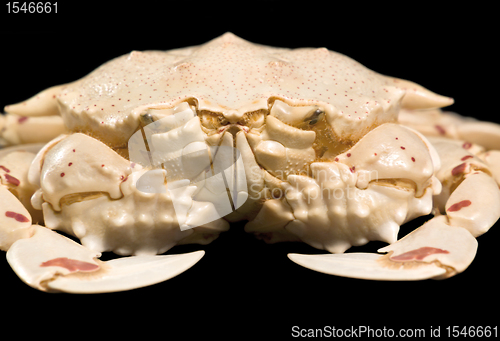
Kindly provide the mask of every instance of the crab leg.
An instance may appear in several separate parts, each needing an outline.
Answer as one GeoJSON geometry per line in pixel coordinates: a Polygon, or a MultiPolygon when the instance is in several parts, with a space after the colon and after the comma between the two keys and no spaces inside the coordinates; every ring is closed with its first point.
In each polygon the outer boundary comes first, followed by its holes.
{"type": "Polygon", "coordinates": [[[500,125],[492,122],[480,121],[473,118],[464,116],[451,112],[444,112],[440,110],[401,110],[398,119],[400,123],[413,128],[428,136],[433,136],[444,137],[463,141],[467,141],[468,144],[474,143],[489,149],[500,149],[500,125]]]}
{"type": "Polygon", "coordinates": [[[63,120],[61,116],[40,116],[30,117],[7,113],[4,115],[0,115],[0,146],[5,145],[12,145],[47,142],[61,134],[67,132],[63,120]]]}
{"type": "Polygon", "coordinates": [[[397,242],[379,250],[381,252],[390,252],[386,255],[370,253],[356,253],[313,255],[289,254],[289,258],[298,264],[310,269],[328,274],[354,278],[377,280],[421,280],[431,278],[446,278],[466,269],[475,256],[477,248],[477,242],[473,236],[463,228],[448,225],[444,216],[440,216],[432,219],[418,229],[397,242]]]}
{"type": "Polygon", "coordinates": [[[491,150],[484,153],[479,154],[478,157],[487,164],[490,168],[493,177],[499,185],[500,187],[500,151],[498,150],[491,150]]]}
{"type": "Polygon", "coordinates": [[[9,249],[12,244],[19,239],[25,238],[29,238],[33,232],[31,216],[27,210],[15,196],[4,186],[0,185],[0,202],[3,204],[0,208],[0,249],[5,251],[9,249]]]}
{"type": "Polygon", "coordinates": [[[59,108],[57,100],[57,97],[64,86],[62,85],[58,85],[44,90],[30,98],[22,102],[15,104],[5,106],[5,112],[23,116],[28,116],[32,117],[39,116],[44,116],[59,115],[59,108]]]}
{"type": "Polygon", "coordinates": [[[38,150],[43,147],[39,144],[29,144],[10,147],[0,150],[0,185],[8,189],[21,203],[28,211],[31,216],[33,223],[39,223],[43,221],[42,211],[34,209],[31,203],[31,198],[35,191],[39,188],[39,184],[34,184],[29,181],[28,170],[38,150]]]}
{"type": "Polygon", "coordinates": [[[403,238],[392,244],[378,250],[388,254],[357,253],[313,255],[289,254],[289,258],[298,264],[310,269],[329,274],[355,278],[379,280],[419,280],[431,278],[438,279],[448,278],[465,270],[474,259],[477,249],[477,242],[475,238],[486,232],[500,218],[500,191],[487,166],[474,156],[452,142],[434,145],[441,159],[443,166],[436,175],[443,184],[444,202],[442,209],[446,215],[437,216],[403,238]]]}
{"type": "Polygon", "coordinates": [[[67,131],[60,113],[57,96],[63,86],[55,86],[41,92],[29,99],[19,103],[11,105],[5,107],[6,115],[0,115],[0,145],[23,144],[29,143],[46,142],[67,131]]]}

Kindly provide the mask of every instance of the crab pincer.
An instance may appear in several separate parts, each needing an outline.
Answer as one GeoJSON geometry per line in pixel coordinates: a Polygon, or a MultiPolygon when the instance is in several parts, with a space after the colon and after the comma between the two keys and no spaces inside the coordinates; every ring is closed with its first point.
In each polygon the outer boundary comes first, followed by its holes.
{"type": "Polygon", "coordinates": [[[455,275],[465,270],[471,263],[475,257],[478,245],[476,238],[488,231],[500,217],[500,192],[487,165],[454,142],[440,141],[433,144],[443,164],[436,174],[443,186],[443,191],[435,199],[436,210],[444,215],[437,215],[423,225],[396,242],[378,250],[386,255],[371,253],[354,253],[319,255],[311,255],[289,254],[289,258],[296,263],[312,270],[340,276],[364,279],[387,280],[403,280],[444,279],[455,275]]]}
{"type": "Polygon", "coordinates": [[[0,185],[0,198],[2,202],[2,213],[0,217],[0,248],[7,252],[7,260],[15,272],[25,283],[39,290],[52,292],[93,293],[112,292],[133,289],[150,285],[167,280],[187,270],[199,261],[204,256],[204,251],[198,251],[179,255],[145,256],[134,256],[112,260],[104,262],[99,260],[101,253],[89,249],[54,231],[42,226],[32,225],[30,213],[6,187],[0,185]]]}
{"type": "MultiPolygon", "coordinates": [[[[19,199],[31,196],[39,183],[42,162],[40,155],[45,156],[49,151],[43,147],[37,155],[22,151],[17,151],[19,147],[9,147],[10,153],[4,153],[0,160],[2,174],[0,178],[0,201],[2,203],[0,215],[0,249],[7,252],[7,260],[15,272],[25,283],[39,290],[52,292],[93,293],[112,292],[133,289],[150,285],[167,280],[189,269],[203,257],[204,251],[199,251],[176,255],[138,255],[107,261],[100,261],[101,252],[82,245],[46,227],[32,224],[32,215],[19,199]],[[14,168],[9,161],[15,156],[26,158],[32,166],[31,173],[18,164],[14,168]],[[29,177],[34,179],[33,183],[27,185],[29,177]]],[[[53,152],[59,153],[57,157],[65,159],[63,150],[65,137],[63,135],[50,145],[53,152]]],[[[119,157],[106,149],[101,153],[110,157],[119,157]]],[[[65,185],[59,183],[58,193],[64,193],[65,185]]],[[[64,159],[63,164],[70,169],[73,164],[64,159]]],[[[73,157],[73,146],[69,146],[69,155],[73,157]]],[[[76,182],[81,183],[85,179],[80,176],[76,182]]],[[[92,164],[84,163],[88,168],[92,168],[92,164]]],[[[97,177],[90,175],[93,181],[97,181],[97,177]]],[[[35,195],[34,202],[41,199],[35,195]]],[[[84,159],[84,154],[80,154],[80,160],[84,159]]],[[[95,169],[103,169],[100,164],[95,169]]],[[[90,149],[97,147],[91,144],[90,149]]],[[[37,151],[35,147],[29,150],[37,151]]],[[[97,150],[103,147],[98,145],[97,150]]],[[[79,167],[75,162],[74,167],[79,167]]],[[[103,182],[109,182],[108,178],[103,182]]],[[[57,175],[61,172],[56,170],[57,175]]]]}

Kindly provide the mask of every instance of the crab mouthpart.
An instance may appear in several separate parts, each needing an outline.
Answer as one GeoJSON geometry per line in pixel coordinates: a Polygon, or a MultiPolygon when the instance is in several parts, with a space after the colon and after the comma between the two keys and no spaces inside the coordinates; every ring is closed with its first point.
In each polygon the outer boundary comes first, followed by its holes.
{"type": "Polygon", "coordinates": [[[247,133],[249,132],[249,128],[238,124],[233,124],[220,128],[219,128],[217,132],[219,133],[223,133],[225,132],[229,133],[235,137],[238,132],[241,131],[247,133]]]}

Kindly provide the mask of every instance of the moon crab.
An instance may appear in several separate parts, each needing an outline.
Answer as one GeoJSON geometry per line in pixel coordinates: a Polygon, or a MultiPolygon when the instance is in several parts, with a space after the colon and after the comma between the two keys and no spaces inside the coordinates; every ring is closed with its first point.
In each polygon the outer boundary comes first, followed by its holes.
{"type": "Polygon", "coordinates": [[[330,253],[322,255],[289,254],[290,259],[301,266],[327,274],[374,280],[404,280],[443,279],[464,271],[476,256],[477,240],[500,218],[500,126],[445,112],[440,109],[453,103],[453,99],[432,92],[412,82],[375,73],[346,56],[323,48],[285,49],[254,44],[228,33],[204,44],[167,51],[133,52],[106,63],[78,81],[46,89],[28,100],[4,107],[6,114],[0,117],[0,142],[4,147],[0,152],[0,248],[7,252],[8,263],[24,282],[37,289],[50,292],[91,293],[127,290],[162,282],[194,266],[205,252],[162,255],[177,244],[207,244],[229,229],[232,222],[246,220],[245,231],[269,243],[298,240],[330,253]],[[398,241],[399,227],[412,219],[432,213],[435,217],[398,241]],[[389,243],[377,253],[345,252],[352,247],[372,241],[389,243]],[[105,261],[98,260],[106,250],[126,257],[105,261]]]}

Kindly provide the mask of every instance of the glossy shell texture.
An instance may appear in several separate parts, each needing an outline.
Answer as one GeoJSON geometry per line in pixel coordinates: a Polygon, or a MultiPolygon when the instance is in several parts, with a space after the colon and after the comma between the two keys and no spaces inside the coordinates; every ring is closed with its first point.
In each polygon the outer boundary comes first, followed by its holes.
{"type": "MultiPolygon", "coordinates": [[[[202,45],[161,52],[157,51],[133,52],[110,61],[80,80],[63,86],[55,91],[61,113],[67,127],[71,130],[89,131],[105,142],[114,145],[123,145],[138,127],[138,116],[148,108],[170,108],[183,101],[192,100],[196,103],[197,109],[220,113],[230,120],[236,120],[246,113],[262,109],[268,110],[270,100],[280,99],[291,105],[318,105],[325,109],[327,119],[338,138],[356,141],[375,125],[396,121],[400,103],[406,92],[407,83],[375,73],[352,59],[341,54],[322,48],[309,48],[293,49],[277,48],[250,43],[230,33],[226,34],[202,45]]],[[[7,107],[6,111],[15,112],[7,107]]]]}

